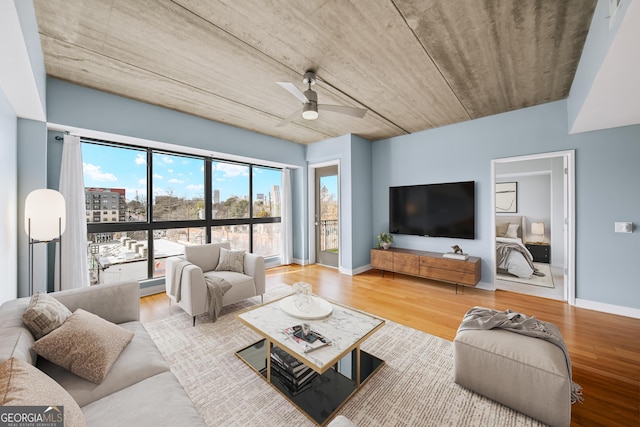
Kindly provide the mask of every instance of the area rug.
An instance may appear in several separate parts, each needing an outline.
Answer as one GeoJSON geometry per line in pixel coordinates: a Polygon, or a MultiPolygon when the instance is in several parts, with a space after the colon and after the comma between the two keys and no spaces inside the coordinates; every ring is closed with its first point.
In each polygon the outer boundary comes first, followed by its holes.
{"type": "Polygon", "coordinates": [[[516,276],[508,275],[497,273],[495,278],[502,280],[521,283],[537,286],[551,288],[555,288],[553,281],[552,273],[549,264],[543,263],[534,263],[534,266],[540,271],[546,275],[544,276],[534,276],[530,279],[521,278],[516,276]]]}
{"type": "MultiPolygon", "coordinates": [[[[451,342],[387,320],[386,325],[362,344],[362,348],[387,362],[338,412],[361,426],[542,426],[539,422],[456,385],[453,381],[453,348],[451,342]]],[[[258,335],[235,319],[233,313],[245,307],[259,304],[260,298],[253,298],[242,303],[224,308],[221,317],[213,324],[205,316],[199,317],[195,327],[191,327],[191,319],[186,313],[174,311],[170,317],[146,324],[146,328],[208,426],[258,426],[262,427],[311,426],[316,425],[239,359],[233,353],[260,339],[258,335]]],[[[264,300],[272,300],[291,293],[289,285],[279,285],[270,289],[264,300]]]]}

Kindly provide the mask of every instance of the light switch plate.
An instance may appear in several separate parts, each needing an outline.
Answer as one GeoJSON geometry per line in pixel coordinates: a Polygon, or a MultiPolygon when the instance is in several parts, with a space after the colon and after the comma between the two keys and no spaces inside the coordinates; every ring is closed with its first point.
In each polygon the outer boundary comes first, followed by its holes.
{"type": "Polygon", "coordinates": [[[618,233],[630,233],[632,232],[633,224],[632,222],[615,222],[615,232],[618,233]]]}

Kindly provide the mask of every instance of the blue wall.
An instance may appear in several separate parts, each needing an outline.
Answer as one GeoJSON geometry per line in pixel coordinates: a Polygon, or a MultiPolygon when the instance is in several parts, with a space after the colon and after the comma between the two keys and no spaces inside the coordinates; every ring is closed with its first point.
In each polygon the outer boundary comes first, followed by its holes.
{"type": "Polygon", "coordinates": [[[354,274],[367,269],[370,263],[371,235],[371,211],[372,201],[371,178],[371,159],[372,147],[369,141],[354,135],[346,135],[313,144],[307,145],[307,161],[311,164],[339,160],[340,166],[339,196],[340,200],[340,264],[341,272],[348,274],[354,274]]]}
{"type": "MultiPolygon", "coordinates": [[[[305,146],[295,143],[193,116],[50,78],[47,82],[47,101],[48,121],[52,123],[160,142],[208,150],[215,156],[225,155],[240,156],[259,161],[272,162],[292,166],[293,216],[294,231],[293,256],[297,259],[305,259],[305,243],[306,235],[301,235],[298,225],[306,221],[306,197],[305,146]]],[[[49,180],[53,182],[60,173],[52,167],[59,164],[59,160],[55,159],[49,162],[49,180]]],[[[55,145],[53,138],[56,132],[49,132],[49,146],[55,145]]],[[[52,159],[61,155],[61,150],[52,150],[51,155],[52,159]]]]}
{"type": "Polygon", "coordinates": [[[351,136],[351,158],[352,190],[351,195],[352,229],[351,238],[353,250],[352,269],[357,272],[359,268],[370,265],[370,249],[375,245],[373,237],[370,233],[373,224],[371,212],[373,201],[373,195],[371,179],[372,175],[372,146],[371,142],[357,136],[351,136]]]}
{"type": "Polygon", "coordinates": [[[309,145],[308,144],[306,158],[309,165],[333,161],[339,161],[339,206],[340,238],[339,265],[342,270],[346,269],[351,270],[352,266],[352,257],[353,251],[350,237],[352,230],[351,197],[352,190],[351,161],[351,135],[346,135],[309,145]]]}
{"type": "MultiPolygon", "coordinates": [[[[29,296],[28,253],[29,245],[24,223],[24,202],[27,196],[31,191],[47,187],[47,124],[40,121],[24,119],[18,119],[17,148],[18,194],[18,215],[17,220],[18,236],[18,296],[29,296]]],[[[50,245],[53,249],[53,245],[38,244],[33,246],[33,284],[34,292],[47,291],[48,260],[46,255],[50,245]]]]}
{"type": "Polygon", "coordinates": [[[4,92],[0,88],[0,150],[2,154],[0,158],[0,179],[2,183],[0,187],[0,254],[0,269],[2,276],[0,283],[0,303],[16,298],[17,294],[16,284],[18,279],[17,266],[18,255],[17,236],[18,229],[17,224],[18,203],[17,192],[18,183],[17,178],[17,119],[12,108],[5,96],[4,92]]]}
{"type": "Polygon", "coordinates": [[[575,149],[576,155],[576,299],[625,307],[640,308],[640,288],[637,284],[636,260],[640,246],[640,234],[637,229],[631,234],[614,233],[614,221],[631,221],[640,224],[640,197],[636,186],[640,179],[640,169],[637,165],[640,155],[640,125],[573,135],[568,134],[567,101],[559,101],[373,143],[373,236],[388,227],[388,186],[470,180],[476,180],[476,239],[472,241],[411,236],[396,236],[395,246],[444,252],[453,244],[459,244],[467,253],[482,257],[482,282],[493,283],[491,213],[491,159],[575,149]]]}
{"type": "Polygon", "coordinates": [[[47,100],[48,122],[173,144],[197,148],[211,151],[298,166],[304,166],[304,146],[299,144],[167,109],[76,85],[49,77],[47,81],[47,100]]]}

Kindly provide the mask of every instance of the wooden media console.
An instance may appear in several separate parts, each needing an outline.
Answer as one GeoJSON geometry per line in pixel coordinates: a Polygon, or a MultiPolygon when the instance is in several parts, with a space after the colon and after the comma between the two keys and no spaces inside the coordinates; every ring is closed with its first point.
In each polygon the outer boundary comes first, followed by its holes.
{"type": "Polygon", "coordinates": [[[415,276],[445,282],[476,287],[481,278],[481,259],[477,257],[470,257],[466,260],[451,259],[443,257],[443,253],[396,248],[386,249],[371,249],[371,267],[382,270],[382,272],[387,271],[415,276]]]}

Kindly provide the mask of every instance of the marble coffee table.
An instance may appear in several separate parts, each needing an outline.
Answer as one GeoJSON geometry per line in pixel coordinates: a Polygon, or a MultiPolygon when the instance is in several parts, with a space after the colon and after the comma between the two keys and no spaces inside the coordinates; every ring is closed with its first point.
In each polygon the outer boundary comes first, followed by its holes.
{"type": "Polygon", "coordinates": [[[321,426],[327,423],[341,406],[361,387],[363,383],[383,365],[384,361],[360,349],[360,345],[369,337],[384,325],[384,320],[351,308],[331,302],[332,308],[331,314],[322,319],[302,319],[288,314],[281,307],[282,299],[242,311],[235,315],[237,319],[263,337],[260,341],[238,351],[236,355],[258,373],[313,421],[321,426]],[[283,383],[275,372],[270,355],[275,345],[297,359],[317,373],[304,390],[294,392],[283,383]],[[309,324],[312,330],[317,332],[333,343],[306,353],[304,347],[285,332],[286,329],[303,323],[309,324]]]}

